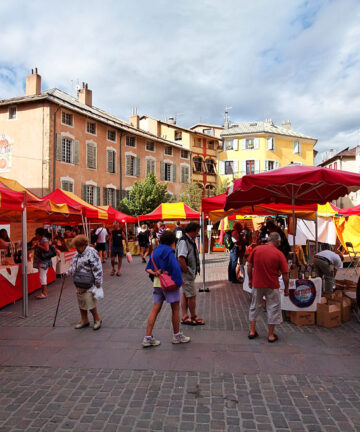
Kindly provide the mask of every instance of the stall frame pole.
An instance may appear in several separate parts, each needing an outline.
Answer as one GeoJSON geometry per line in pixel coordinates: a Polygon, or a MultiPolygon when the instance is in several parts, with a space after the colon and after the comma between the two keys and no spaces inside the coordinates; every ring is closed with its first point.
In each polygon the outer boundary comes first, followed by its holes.
{"type": "Polygon", "coordinates": [[[206,290],[205,285],[206,278],[205,271],[205,219],[204,212],[202,212],[201,215],[201,228],[202,248],[202,291],[204,291],[206,290]]]}
{"type": "Polygon", "coordinates": [[[24,208],[22,214],[22,299],[23,297],[22,306],[22,314],[24,318],[28,317],[29,312],[28,307],[28,291],[27,268],[27,222],[26,199],[26,195],[24,192],[24,208]]]}

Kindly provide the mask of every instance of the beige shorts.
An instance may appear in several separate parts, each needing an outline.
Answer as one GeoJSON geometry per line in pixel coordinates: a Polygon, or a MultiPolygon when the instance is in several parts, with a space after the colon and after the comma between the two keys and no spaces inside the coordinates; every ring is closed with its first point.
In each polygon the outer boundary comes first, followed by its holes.
{"type": "Polygon", "coordinates": [[[41,286],[43,286],[47,285],[47,277],[48,267],[47,269],[39,268],[39,275],[41,286]]]}
{"type": "Polygon", "coordinates": [[[196,296],[195,282],[195,278],[189,273],[182,273],[183,278],[184,282],[182,286],[183,294],[188,298],[196,296]]]}
{"type": "Polygon", "coordinates": [[[269,325],[274,325],[281,324],[282,322],[281,304],[280,293],[278,289],[264,288],[252,288],[252,296],[250,308],[249,313],[249,321],[251,322],[256,321],[257,316],[262,307],[262,300],[264,296],[266,300],[266,306],[267,320],[269,325]]]}
{"type": "Polygon", "coordinates": [[[81,294],[77,292],[78,304],[80,309],[85,310],[91,310],[97,307],[97,303],[95,298],[94,300],[93,293],[89,292],[86,292],[81,294]]]}

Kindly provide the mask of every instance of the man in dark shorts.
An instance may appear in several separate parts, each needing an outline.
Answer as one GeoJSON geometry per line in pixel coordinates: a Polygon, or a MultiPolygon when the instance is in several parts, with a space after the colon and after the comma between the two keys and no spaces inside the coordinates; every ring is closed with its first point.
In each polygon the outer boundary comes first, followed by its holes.
{"type": "Polygon", "coordinates": [[[140,254],[143,263],[146,263],[146,258],[150,253],[150,233],[148,229],[146,224],[143,224],[137,236],[137,238],[140,248],[140,254]]]}
{"type": "Polygon", "coordinates": [[[119,222],[115,221],[113,224],[113,229],[111,233],[111,263],[112,267],[111,276],[115,275],[115,262],[116,256],[118,259],[118,266],[116,274],[117,276],[121,276],[120,270],[121,272],[122,259],[124,255],[123,240],[125,241],[126,246],[126,250],[128,250],[128,242],[125,234],[122,228],[120,228],[119,222]]]}

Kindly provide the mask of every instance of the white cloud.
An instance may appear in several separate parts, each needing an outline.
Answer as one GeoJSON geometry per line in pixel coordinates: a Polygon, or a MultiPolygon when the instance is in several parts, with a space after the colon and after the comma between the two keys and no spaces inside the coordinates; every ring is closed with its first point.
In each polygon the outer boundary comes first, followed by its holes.
{"type": "Polygon", "coordinates": [[[360,27],[359,23],[360,5],[357,0],[259,0],[250,2],[246,0],[213,0],[170,2],[165,0],[105,1],[66,0],[57,3],[41,0],[1,2],[2,29],[0,35],[0,98],[24,94],[25,75],[36,65],[43,78],[43,88],[57,87],[70,92],[78,80],[88,82],[93,92],[94,104],[126,120],[133,106],[137,106],[139,113],[162,118],[178,112],[180,124],[188,126],[200,120],[212,123],[222,123],[224,105],[233,106],[230,115],[232,121],[273,119],[277,125],[289,118],[295,130],[317,138],[319,151],[355,144],[359,127],[360,109],[358,86],[359,80],[360,27]]]}

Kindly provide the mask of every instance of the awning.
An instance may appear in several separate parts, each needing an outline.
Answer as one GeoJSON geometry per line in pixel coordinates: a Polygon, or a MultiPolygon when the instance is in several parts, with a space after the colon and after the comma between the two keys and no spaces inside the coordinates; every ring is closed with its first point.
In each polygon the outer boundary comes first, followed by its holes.
{"type": "Polygon", "coordinates": [[[144,215],[139,215],[138,218],[139,221],[157,220],[196,220],[200,219],[200,213],[192,209],[183,203],[163,203],[157,207],[154,211],[148,214],[144,215]]]}
{"type": "Polygon", "coordinates": [[[109,221],[113,221],[115,220],[119,222],[128,223],[137,223],[137,218],[133,216],[128,215],[117,210],[110,206],[101,206],[98,208],[100,208],[108,213],[108,217],[109,221]]]}

